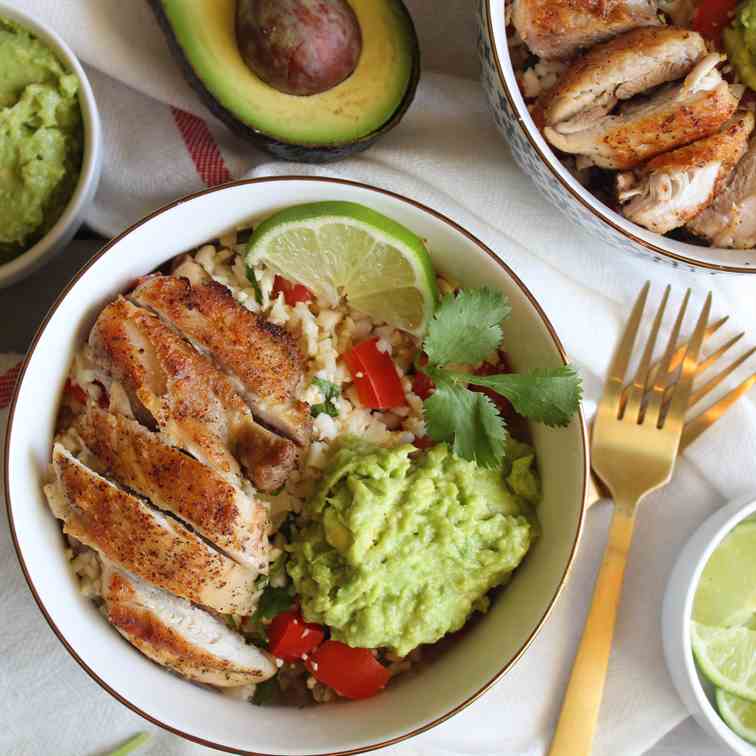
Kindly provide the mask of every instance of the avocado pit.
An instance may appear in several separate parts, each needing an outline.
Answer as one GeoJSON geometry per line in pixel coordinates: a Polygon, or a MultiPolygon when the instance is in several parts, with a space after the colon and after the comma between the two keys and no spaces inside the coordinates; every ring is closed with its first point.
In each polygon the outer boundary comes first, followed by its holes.
{"type": "Polygon", "coordinates": [[[362,49],[362,32],[355,12],[346,0],[237,0],[236,33],[240,53],[247,66],[262,80],[279,91],[290,95],[311,96],[330,90],[349,77],[356,69],[362,49]]]}

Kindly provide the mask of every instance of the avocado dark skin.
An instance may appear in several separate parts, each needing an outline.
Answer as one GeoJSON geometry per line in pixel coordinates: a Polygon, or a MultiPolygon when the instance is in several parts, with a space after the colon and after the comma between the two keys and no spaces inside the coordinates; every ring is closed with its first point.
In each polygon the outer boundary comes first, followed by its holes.
{"type": "Polygon", "coordinates": [[[351,6],[344,0],[237,0],[236,27],[237,42],[243,59],[254,73],[278,91],[297,96],[308,96],[327,91],[348,78],[356,68],[362,48],[362,36],[358,20],[351,6]]]}
{"type": "Polygon", "coordinates": [[[352,141],[336,144],[306,144],[289,142],[274,137],[240,121],[232,111],[222,105],[207,88],[185,56],[161,0],[147,0],[186,79],[211,113],[225,124],[233,133],[257,147],[266,151],[278,159],[295,162],[322,164],[340,161],[367,149],[385,134],[398,125],[414,100],[420,76],[420,51],[416,32],[410,15],[403,3],[398,1],[398,10],[402,14],[411,34],[412,70],[403,99],[390,118],[372,132],[352,141]]]}

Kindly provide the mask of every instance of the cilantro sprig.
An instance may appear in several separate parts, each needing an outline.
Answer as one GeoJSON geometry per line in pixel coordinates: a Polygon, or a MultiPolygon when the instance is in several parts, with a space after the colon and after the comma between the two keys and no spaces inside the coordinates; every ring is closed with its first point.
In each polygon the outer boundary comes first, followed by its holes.
{"type": "Polygon", "coordinates": [[[458,456],[475,462],[484,467],[497,467],[505,454],[507,433],[506,424],[494,403],[484,394],[470,389],[469,385],[490,389],[510,401],[515,411],[527,418],[552,426],[566,426],[577,410],[582,394],[581,379],[570,365],[549,369],[540,369],[521,374],[512,373],[481,376],[464,371],[460,366],[479,363],[500,349],[503,337],[501,323],[512,313],[508,301],[500,292],[484,287],[479,289],[462,290],[457,295],[449,294],[442,299],[429,325],[423,346],[428,363],[419,367],[432,381],[436,389],[424,402],[424,414],[427,432],[435,442],[448,442],[458,456]]]}
{"type": "Polygon", "coordinates": [[[311,406],[311,413],[312,417],[316,417],[321,414],[326,414],[332,417],[337,417],[339,412],[334,400],[338,399],[341,395],[340,388],[335,384],[327,380],[317,377],[313,378],[313,384],[317,386],[323,398],[323,402],[311,406]]]}

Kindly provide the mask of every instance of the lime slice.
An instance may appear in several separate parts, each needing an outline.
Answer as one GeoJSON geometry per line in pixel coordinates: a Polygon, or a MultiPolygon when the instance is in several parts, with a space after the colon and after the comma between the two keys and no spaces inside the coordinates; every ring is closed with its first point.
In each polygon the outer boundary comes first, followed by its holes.
{"type": "Polygon", "coordinates": [[[267,219],[256,228],[249,243],[246,262],[249,266],[262,262],[277,273],[308,288],[331,306],[335,306],[344,294],[352,307],[378,320],[419,336],[423,334],[435,308],[437,293],[432,263],[422,240],[410,230],[377,212],[356,203],[327,201],[288,208],[267,219]]]}
{"type": "Polygon", "coordinates": [[[751,701],[756,701],[756,631],[744,627],[722,628],[708,626],[695,622],[691,622],[691,637],[694,654],[702,673],[716,686],[728,692],[751,701]]]}
{"type": "Polygon", "coordinates": [[[716,705],[721,717],[734,732],[747,741],[756,745],[756,703],[748,701],[717,688],[716,695],[716,705]]]}
{"type": "Polygon", "coordinates": [[[712,554],[703,571],[695,596],[692,616],[694,621],[711,626],[728,627],[742,625],[749,621],[756,609],[756,521],[747,520],[741,523],[730,532],[712,554]]]}

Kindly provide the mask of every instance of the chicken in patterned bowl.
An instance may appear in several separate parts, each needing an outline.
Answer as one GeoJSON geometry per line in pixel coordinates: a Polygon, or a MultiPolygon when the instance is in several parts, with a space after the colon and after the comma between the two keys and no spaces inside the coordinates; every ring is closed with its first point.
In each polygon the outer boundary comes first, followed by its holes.
{"type": "Polygon", "coordinates": [[[744,273],[756,271],[756,139],[753,134],[755,95],[748,86],[756,82],[749,44],[751,4],[714,0],[608,0],[603,3],[532,0],[501,2],[485,0],[481,4],[483,78],[498,124],[513,147],[513,155],[550,199],[573,218],[615,246],[695,269],[744,273]]]}

